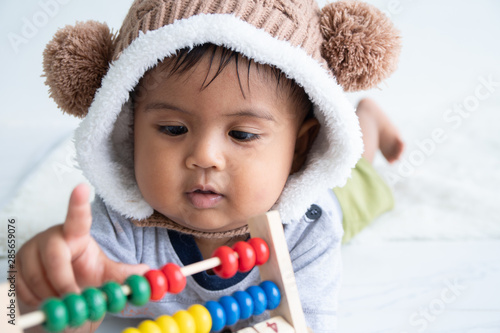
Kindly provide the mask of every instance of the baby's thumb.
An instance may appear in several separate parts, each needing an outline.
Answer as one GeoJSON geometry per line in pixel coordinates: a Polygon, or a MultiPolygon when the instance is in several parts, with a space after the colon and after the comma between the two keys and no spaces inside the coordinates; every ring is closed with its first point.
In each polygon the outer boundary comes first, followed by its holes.
{"type": "Polygon", "coordinates": [[[84,236],[89,235],[92,221],[91,208],[89,201],[89,196],[90,190],[88,185],[82,183],[76,186],[72,192],[69,202],[67,216],[63,226],[64,237],[68,240],[84,236]]]}
{"type": "Polygon", "coordinates": [[[142,275],[150,269],[148,265],[144,264],[135,264],[135,265],[116,262],[108,258],[105,264],[103,278],[103,282],[110,281],[114,281],[119,283],[123,283],[128,276],[132,275],[142,275]]]}

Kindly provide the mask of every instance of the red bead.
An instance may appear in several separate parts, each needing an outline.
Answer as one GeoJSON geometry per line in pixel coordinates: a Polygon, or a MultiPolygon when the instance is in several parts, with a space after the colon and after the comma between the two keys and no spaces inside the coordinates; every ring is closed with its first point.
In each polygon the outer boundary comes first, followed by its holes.
{"type": "Polygon", "coordinates": [[[261,265],[267,262],[269,258],[269,254],[270,254],[269,248],[265,241],[260,238],[251,238],[248,242],[253,248],[255,252],[256,256],[256,265],[261,265]]]}
{"type": "Polygon", "coordinates": [[[238,260],[236,256],[236,252],[231,249],[230,247],[226,246],[222,246],[217,249],[213,253],[212,257],[217,257],[221,260],[221,264],[213,269],[218,276],[226,279],[234,276],[238,270],[238,260]]]}
{"type": "Polygon", "coordinates": [[[151,294],[150,299],[155,301],[162,299],[164,295],[168,290],[168,283],[167,279],[165,275],[162,271],[158,270],[150,270],[143,275],[148,281],[150,285],[151,289],[151,294]]]}
{"type": "Polygon", "coordinates": [[[255,265],[256,260],[256,256],[255,251],[251,245],[242,241],[240,241],[233,245],[233,249],[238,255],[238,271],[243,272],[247,272],[251,270],[255,265]]]}
{"type": "Polygon", "coordinates": [[[171,263],[164,265],[161,270],[167,278],[169,290],[168,291],[173,294],[179,293],[185,288],[186,284],[186,278],[181,271],[178,265],[171,263]]]}

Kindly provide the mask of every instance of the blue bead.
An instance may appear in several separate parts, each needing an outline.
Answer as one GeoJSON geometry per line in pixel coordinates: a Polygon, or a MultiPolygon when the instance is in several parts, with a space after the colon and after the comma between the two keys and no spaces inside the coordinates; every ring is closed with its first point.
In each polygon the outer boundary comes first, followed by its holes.
{"type": "Polygon", "coordinates": [[[254,311],[254,303],[252,297],[247,292],[243,291],[238,291],[233,294],[234,300],[235,298],[238,303],[240,310],[240,319],[242,320],[247,319],[251,317],[254,311]]]}
{"type": "Polygon", "coordinates": [[[279,306],[281,299],[281,294],[279,289],[276,284],[271,281],[264,281],[259,285],[264,291],[267,297],[268,302],[267,305],[266,309],[268,310],[272,310],[279,306]]]}
{"type": "Polygon", "coordinates": [[[234,324],[237,323],[240,318],[240,309],[236,299],[230,296],[224,296],[219,299],[219,304],[223,307],[224,311],[226,314],[226,325],[229,326],[234,324]]]}
{"type": "Polygon", "coordinates": [[[267,297],[264,291],[261,287],[257,286],[251,286],[246,290],[251,296],[254,302],[254,310],[253,315],[259,315],[263,313],[266,309],[267,305],[267,297]]]}
{"type": "Polygon", "coordinates": [[[217,332],[223,329],[226,325],[226,314],[223,308],[218,302],[212,301],[208,301],[205,305],[205,306],[209,312],[212,318],[212,328],[210,332],[217,332]]]}

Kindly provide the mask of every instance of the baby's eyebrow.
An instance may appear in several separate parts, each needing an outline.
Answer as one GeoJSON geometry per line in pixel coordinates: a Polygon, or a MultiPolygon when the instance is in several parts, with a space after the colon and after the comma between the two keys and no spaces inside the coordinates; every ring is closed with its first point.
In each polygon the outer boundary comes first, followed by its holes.
{"type": "MultiPolygon", "coordinates": [[[[246,109],[238,111],[228,114],[224,115],[224,117],[249,117],[262,119],[275,122],[276,121],[272,114],[266,110],[260,109],[246,109]]],[[[174,105],[168,103],[162,102],[154,102],[146,105],[144,109],[145,112],[168,110],[172,110],[184,113],[191,113],[174,105]]]]}
{"type": "Polygon", "coordinates": [[[174,105],[162,102],[152,102],[154,103],[147,104],[145,108],[144,109],[145,112],[155,111],[168,110],[173,110],[185,113],[190,113],[174,105]]]}
{"type": "Polygon", "coordinates": [[[229,114],[225,115],[225,117],[250,117],[262,119],[275,122],[275,119],[272,114],[268,112],[265,110],[257,109],[259,110],[243,110],[239,111],[229,114]]]}

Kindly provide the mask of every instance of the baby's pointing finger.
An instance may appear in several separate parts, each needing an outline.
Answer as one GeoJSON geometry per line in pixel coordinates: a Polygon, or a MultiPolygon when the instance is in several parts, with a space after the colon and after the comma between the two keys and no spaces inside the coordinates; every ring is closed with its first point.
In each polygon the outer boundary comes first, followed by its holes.
{"type": "Polygon", "coordinates": [[[63,226],[63,232],[66,239],[71,240],[71,239],[89,235],[92,220],[91,213],[91,207],[89,201],[89,196],[90,190],[88,185],[82,183],[75,187],[70,198],[66,220],[63,226]]]}

